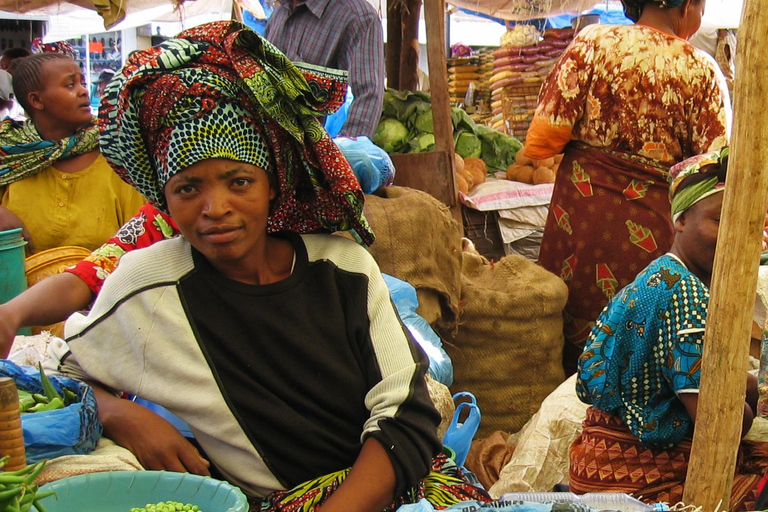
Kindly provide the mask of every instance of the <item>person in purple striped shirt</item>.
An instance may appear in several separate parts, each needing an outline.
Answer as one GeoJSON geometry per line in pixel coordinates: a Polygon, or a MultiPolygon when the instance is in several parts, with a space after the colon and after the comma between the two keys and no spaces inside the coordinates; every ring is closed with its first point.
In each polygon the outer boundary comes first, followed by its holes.
{"type": "Polygon", "coordinates": [[[383,31],[380,18],[374,7],[366,0],[283,0],[275,9],[267,23],[265,31],[266,38],[278,47],[292,61],[345,70],[349,72],[349,82],[354,98],[346,121],[339,134],[344,137],[372,136],[380,120],[384,90],[384,74],[383,31]]]}

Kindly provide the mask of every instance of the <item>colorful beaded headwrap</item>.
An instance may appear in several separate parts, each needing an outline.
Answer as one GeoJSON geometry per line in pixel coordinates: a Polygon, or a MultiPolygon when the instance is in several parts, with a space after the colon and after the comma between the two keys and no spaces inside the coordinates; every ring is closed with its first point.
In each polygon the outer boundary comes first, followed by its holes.
{"type": "Polygon", "coordinates": [[[337,110],[344,101],[346,92],[346,72],[293,64],[273,45],[237,21],[221,21],[198,26],[147,50],[135,52],[107,87],[99,108],[100,142],[102,152],[118,174],[159,208],[167,211],[163,188],[169,178],[194,163],[211,158],[226,158],[257,165],[275,176],[279,188],[267,226],[268,232],[287,231],[306,233],[320,231],[351,231],[368,246],[375,239],[363,215],[364,194],[346,159],[324,129],[318,118],[337,110]]]}
{"type": "Polygon", "coordinates": [[[698,181],[689,180],[687,184],[683,182],[688,178],[699,173],[708,165],[716,164],[721,168],[727,165],[727,158],[729,154],[729,148],[727,146],[718,151],[697,155],[675,165],[670,169],[669,176],[670,185],[669,190],[672,218],[674,223],[682,213],[701,200],[712,195],[723,191],[725,183],[721,181],[716,173],[705,179],[698,181]]]}
{"type": "Polygon", "coordinates": [[[646,4],[654,4],[664,9],[681,6],[684,0],[621,0],[624,10],[625,16],[635,22],[637,22],[641,15],[646,4]]]}

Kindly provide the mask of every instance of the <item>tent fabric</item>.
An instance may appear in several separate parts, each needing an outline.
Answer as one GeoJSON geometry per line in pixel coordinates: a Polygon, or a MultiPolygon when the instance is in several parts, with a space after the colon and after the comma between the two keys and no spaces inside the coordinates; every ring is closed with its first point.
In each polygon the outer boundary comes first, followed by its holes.
{"type": "Polygon", "coordinates": [[[504,20],[519,21],[537,19],[567,13],[579,13],[592,8],[600,2],[593,0],[448,0],[448,3],[464,9],[504,20]]]}

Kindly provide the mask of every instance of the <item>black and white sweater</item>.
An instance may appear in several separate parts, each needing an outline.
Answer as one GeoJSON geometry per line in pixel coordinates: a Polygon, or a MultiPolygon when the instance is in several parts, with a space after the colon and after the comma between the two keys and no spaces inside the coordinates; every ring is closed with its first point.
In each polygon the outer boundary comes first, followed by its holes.
{"type": "Polygon", "coordinates": [[[248,285],[222,277],[182,236],[125,255],[107,282],[87,317],[76,313],[67,322],[65,330],[70,353],[62,357],[61,371],[74,377],[94,379],[116,390],[133,394],[162,405],[186,421],[209,457],[226,478],[252,496],[261,496],[352,465],[366,437],[373,436],[387,449],[398,478],[399,493],[427,474],[431,458],[441,448],[435,430],[440,418],[429,397],[424,378],[428,360],[402,327],[377,265],[368,252],[350,240],[330,235],[287,235],[295,248],[296,260],[292,274],[283,281],[267,285],[248,285]]]}

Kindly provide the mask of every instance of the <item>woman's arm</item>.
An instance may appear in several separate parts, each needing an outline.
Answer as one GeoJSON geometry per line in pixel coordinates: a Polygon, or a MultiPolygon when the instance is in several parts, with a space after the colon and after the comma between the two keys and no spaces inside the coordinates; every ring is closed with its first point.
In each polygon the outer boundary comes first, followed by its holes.
{"type": "MultiPolygon", "coordinates": [[[[756,410],[757,388],[757,380],[755,376],[751,374],[747,374],[746,385],[747,383],[747,390],[743,416],[741,438],[744,438],[750,429],[754,419],[754,411],[756,410]]],[[[683,392],[678,394],[694,424],[696,423],[696,417],[699,393],[687,393],[683,392]]]]}
{"type": "Polygon", "coordinates": [[[385,448],[376,440],[369,437],[364,443],[360,453],[349,474],[345,480],[320,508],[320,512],[344,512],[352,510],[362,512],[379,512],[391,504],[395,497],[396,478],[394,469],[385,448]]]}
{"type": "Polygon", "coordinates": [[[99,418],[104,427],[104,435],[132,452],[146,469],[194,473],[199,475],[210,476],[208,461],[202,457],[195,447],[170,423],[152,411],[134,402],[113,395],[96,382],[88,382],[93,388],[98,407],[99,418]]]}
{"type": "Polygon", "coordinates": [[[8,356],[16,333],[20,328],[39,325],[47,325],[63,321],[73,312],[86,308],[93,298],[91,291],[85,282],[73,274],[61,273],[49,277],[39,282],[8,302],[0,305],[0,357],[4,358],[8,356]]]}

